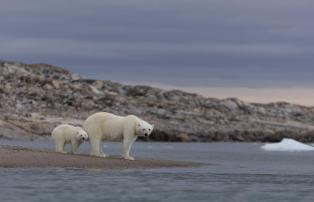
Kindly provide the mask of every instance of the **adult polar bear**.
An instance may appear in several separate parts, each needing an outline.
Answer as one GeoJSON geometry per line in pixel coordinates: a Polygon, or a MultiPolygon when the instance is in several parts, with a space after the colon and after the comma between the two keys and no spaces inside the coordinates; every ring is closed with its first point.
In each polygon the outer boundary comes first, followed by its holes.
{"type": "Polygon", "coordinates": [[[88,117],[86,121],[83,123],[83,127],[89,136],[89,140],[91,149],[91,155],[102,157],[106,157],[101,147],[101,142],[104,140],[114,140],[123,139],[123,158],[130,160],[134,160],[134,158],[129,155],[131,147],[134,142],[138,136],[149,136],[153,130],[154,126],[141,119],[134,115],[122,116],[118,116],[110,113],[104,112],[99,112],[88,117]]]}

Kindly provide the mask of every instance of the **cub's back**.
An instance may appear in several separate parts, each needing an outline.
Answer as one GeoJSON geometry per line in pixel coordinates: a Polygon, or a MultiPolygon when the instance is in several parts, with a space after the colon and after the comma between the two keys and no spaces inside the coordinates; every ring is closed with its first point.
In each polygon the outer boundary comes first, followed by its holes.
{"type": "Polygon", "coordinates": [[[70,140],[72,136],[76,133],[77,129],[76,127],[66,124],[62,124],[58,126],[52,131],[52,138],[54,139],[63,137],[64,138],[67,140],[70,140]]]}

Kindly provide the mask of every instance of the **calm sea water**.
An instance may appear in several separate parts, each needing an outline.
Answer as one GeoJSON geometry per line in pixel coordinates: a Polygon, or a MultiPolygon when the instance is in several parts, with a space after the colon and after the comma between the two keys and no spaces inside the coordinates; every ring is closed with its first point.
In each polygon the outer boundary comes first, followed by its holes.
{"type": "MultiPolygon", "coordinates": [[[[43,169],[0,169],[0,201],[46,202],[53,201],[136,201],[167,201],[171,202],[200,201],[254,201],[314,201],[314,152],[300,152],[296,153],[286,152],[267,152],[260,149],[261,144],[249,143],[147,143],[137,142],[133,148],[134,157],[149,157],[167,159],[192,161],[208,163],[208,165],[198,168],[145,169],[127,170],[76,169],[47,168],[43,169]]],[[[37,148],[52,148],[52,144],[47,141],[36,141],[32,142],[22,141],[2,141],[1,144],[7,144],[25,146],[37,148]]],[[[110,154],[119,154],[122,146],[117,143],[106,143],[103,148],[110,154]]],[[[88,145],[84,144],[82,149],[85,153],[88,149],[88,145]]]]}

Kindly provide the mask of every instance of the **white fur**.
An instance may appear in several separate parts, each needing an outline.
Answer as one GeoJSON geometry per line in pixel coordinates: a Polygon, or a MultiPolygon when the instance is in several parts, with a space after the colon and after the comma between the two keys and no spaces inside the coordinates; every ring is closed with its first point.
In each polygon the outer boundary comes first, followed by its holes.
{"type": "Polygon", "coordinates": [[[137,117],[133,115],[123,116],[119,116],[109,113],[104,112],[100,112],[90,116],[84,123],[83,126],[89,136],[90,145],[91,149],[91,155],[103,157],[106,157],[102,150],[101,145],[101,141],[108,140],[116,140],[123,139],[123,158],[130,160],[134,160],[134,158],[129,155],[131,147],[134,142],[138,136],[149,136],[152,131],[154,126],[137,117]]]}
{"type": "Polygon", "coordinates": [[[65,124],[64,124],[57,126],[52,132],[52,139],[54,140],[56,153],[57,152],[63,153],[67,153],[64,150],[65,144],[70,143],[71,143],[71,145],[72,153],[76,154],[79,147],[81,143],[82,143],[86,140],[88,140],[88,136],[86,132],[80,127],[76,127],[71,125],[65,124]]]}

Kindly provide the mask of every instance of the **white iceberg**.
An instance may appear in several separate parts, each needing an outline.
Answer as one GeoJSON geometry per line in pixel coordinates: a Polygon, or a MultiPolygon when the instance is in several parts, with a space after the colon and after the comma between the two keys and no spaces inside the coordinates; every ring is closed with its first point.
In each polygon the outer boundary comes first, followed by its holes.
{"type": "Polygon", "coordinates": [[[314,147],[304,144],[293,139],[284,138],[281,142],[277,143],[269,143],[262,146],[261,149],[268,151],[287,151],[291,152],[302,151],[310,151],[314,150],[314,147]]]}

